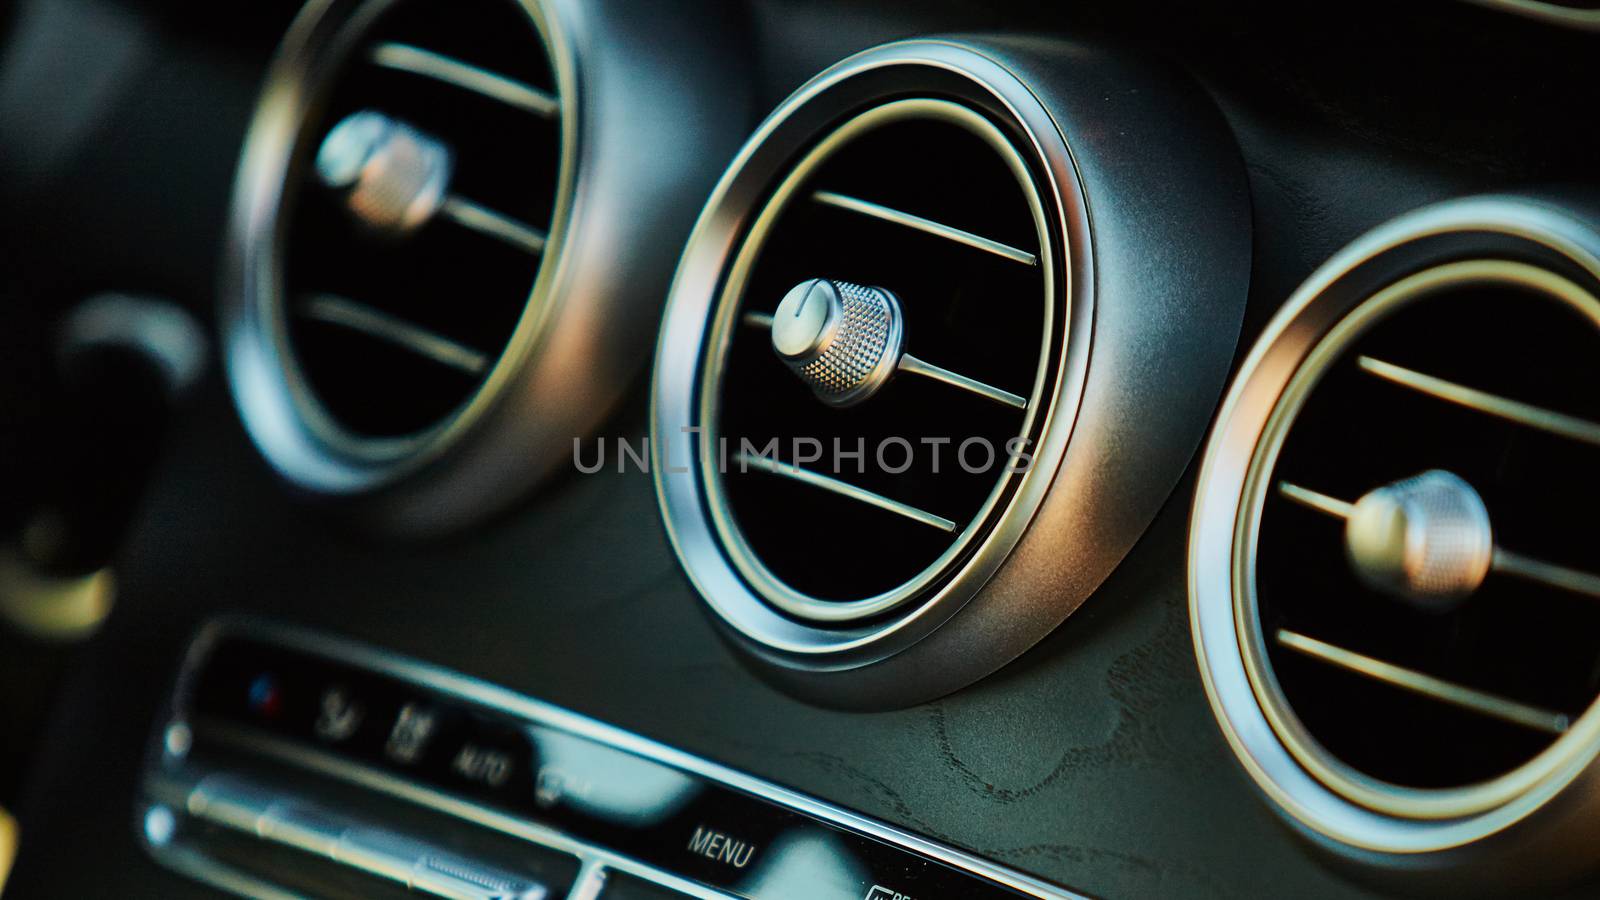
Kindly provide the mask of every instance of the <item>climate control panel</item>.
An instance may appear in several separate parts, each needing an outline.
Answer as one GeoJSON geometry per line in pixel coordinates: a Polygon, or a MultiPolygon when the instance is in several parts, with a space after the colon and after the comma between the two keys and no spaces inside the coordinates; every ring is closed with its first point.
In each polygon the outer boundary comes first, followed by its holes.
{"type": "Polygon", "coordinates": [[[256,623],[225,623],[206,628],[194,644],[152,748],[139,815],[144,841],[158,861],[246,896],[381,896],[396,894],[468,898],[639,898],[676,896],[863,900],[1074,896],[1070,892],[583,717],[446,671],[331,639],[256,623]]]}

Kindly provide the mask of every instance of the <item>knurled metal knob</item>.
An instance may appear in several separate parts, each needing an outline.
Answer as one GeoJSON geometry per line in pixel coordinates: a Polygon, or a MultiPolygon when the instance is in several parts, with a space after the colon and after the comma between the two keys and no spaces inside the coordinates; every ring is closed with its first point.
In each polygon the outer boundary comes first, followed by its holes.
{"type": "Polygon", "coordinates": [[[1445,609],[1477,590],[1490,570],[1494,553],[1493,532],[1487,508],[1475,488],[1459,477],[1444,470],[1432,470],[1369,492],[1356,503],[1346,522],[1346,553],[1357,575],[1369,586],[1403,598],[1425,608],[1445,609]]]}
{"type": "Polygon", "coordinates": [[[372,110],[362,110],[343,119],[328,133],[318,151],[315,166],[320,180],[331,189],[344,191],[347,208],[362,222],[377,231],[399,234],[415,231],[432,218],[446,202],[453,168],[453,154],[445,144],[413,127],[372,110]]]}
{"type": "Polygon", "coordinates": [[[886,289],[818,278],[799,284],[786,294],[773,316],[770,339],[779,358],[807,384],[821,401],[842,408],[864,401],[883,386],[895,372],[902,354],[903,330],[899,301],[886,289]]]}

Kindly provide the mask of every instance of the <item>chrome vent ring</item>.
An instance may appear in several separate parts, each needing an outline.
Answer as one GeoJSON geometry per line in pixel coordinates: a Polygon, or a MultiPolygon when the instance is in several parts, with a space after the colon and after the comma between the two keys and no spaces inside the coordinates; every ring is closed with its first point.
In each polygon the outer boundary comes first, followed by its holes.
{"type": "Polygon", "coordinates": [[[1065,340],[1049,324],[1062,318],[1050,278],[1049,233],[1030,169],[998,127],[969,107],[945,100],[907,99],[872,108],[835,129],[785,175],[735,258],[714,325],[728,330],[725,354],[709,358],[701,373],[702,421],[713,424],[702,445],[701,467],[719,533],[741,572],[775,608],[803,619],[843,623],[880,615],[913,600],[981,542],[1019,473],[1005,463],[1006,444],[1020,450],[1036,441],[1037,416],[961,386],[984,383],[963,373],[937,380],[903,364],[909,351],[937,353],[952,369],[963,365],[951,357],[969,343],[942,322],[983,323],[992,309],[972,306],[1004,297],[1004,316],[1022,327],[988,331],[994,343],[967,359],[970,366],[986,355],[1029,358],[1010,375],[1033,400],[1054,380],[1047,354],[1065,340]],[[1033,232],[1029,264],[1022,265],[949,238],[969,231],[917,215],[928,227],[907,226],[911,214],[868,200],[837,204],[839,181],[870,182],[879,193],[916,194],[874,163],[899,156],[907,142],[927,149],[939,169],[959,163],[970,170],[974,193],[944,207],[942,219],[967,213],[974,197],[1016,216],[1033,232]],[[799,291],[837,307],[838,329],[819,357],[797,368],[814,397],[792,391],[775,349],[775,322],[799,291]],[[807,559],[815,534],[874,533],[879,543],[873,566],[817,567],[807,559]],[[788,272],[843,264],[873,275],[874,287],[813,278],[779,295],[788,272]],[[931,439],[949,443],[943,478],[931,460],[917,461],[916,450],[931,439]],[[958,486],[960,452],[985,465],[958,486]],[[799,442],[820,441],[824,459],[808,462],[799,442]],[[834,448],[862,453],[863,466],[831,455],[834,448]],[[779,529],[766,521],[774,503],[786,509],[779,529]],[[720,467],[724,447],[737,448],[731,466],[720,467]],[[878,281],[906,285],[902,299],[878,281]],[[852,246],[870,246],[868,258],[849,252],[852,246]],[[968,284],[990,286],[995,294],[979,294],[968,284]]]}
{"type": "Polygon", "coordinates": [[[1428,868],[1490,872],[1504,853],[1543,853],[1552,879],[1588,863],[1561,855],[1570,816],[1596,816],[1592,803],[1573,801],[1600,751],[1600,697],[1599,581],[1583,524],[1600,494],[1584,456],[1600,450],[1585,440],[1600,412],[1588,389],[1600,340],[1600,240],[1585,212],[1531,198],[1495,197],[1442,203],[1379,228],[1333,259],[1293,296],[1248,358],[1223,408],[1203,465],[1189,543],[1193,630],[1212,706],[1246,768],[1286,815],[1344,852],[1396,875],[1428,868]]]}

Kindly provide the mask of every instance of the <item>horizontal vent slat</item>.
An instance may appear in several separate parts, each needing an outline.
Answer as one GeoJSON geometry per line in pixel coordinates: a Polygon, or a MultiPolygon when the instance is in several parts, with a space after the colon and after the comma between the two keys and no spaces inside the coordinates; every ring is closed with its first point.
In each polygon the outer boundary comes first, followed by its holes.
{"type": "Polygon", "coordinates": [[[1570,718],[1567,714],[1543,708],[1475,689],[1380,660],[1285,629],[1278,629],[1275,638],[1279,645],[1302,655],[1379,682],[1466,710],[1513,724],[1555,735],[1564,734],[1570,726],[1570,718]]]}
{"type": "Polygon", "coordinates": [[[742,453],[737,455],[736,462],[742,469],[753,469],[783,477],[888,511],[946,532],[954,532],[956,523],[948,519],[828,476],[758,455],[742,453]]]}
{"type": "Polygon", "coordinates": [[[513,218],[458,196],[452,196],[446,200],[440,208],[440,213],[459,225],[533,254],[543,254],[548,238],[546,233],[525,224],[513,218]]]}
{"type": "Polygon", "coordinates": [[[381,42],[372,48],[368,56],[374,65],[429,78],[470,91],[545,118],[554,118],[560,111],[560,102],[555,96],[513,79],[420,47],[398,42],[381,42]]]}
{"type": "Polygon", "coordinates": [[[1600,424],[1487,392],[1415,371],[1367,356],[1361,356],[1358,361],[1361,370],[1374,376],[1441,400],[1452,403],[1498,418],[1592,445],[1600,446],[1600,424]]]}
{"type": "Polygon", "coordinates": [[[373,307],[350,299],[333,295],[316,295],[306,299],[296,309],[297,314],[304,318],[342,327],[406,350],[440,364],[478,377],[488,370],[489,360],[487,355],[373,307]]]}
{"type": "Polygon", "coordinates": [[[815,202],[879,219],[981,250],[1024,265],[1038,266],[1037,255],[961,229],[879,204],[831,191],[817,191],[811,196],[815,202]]]}

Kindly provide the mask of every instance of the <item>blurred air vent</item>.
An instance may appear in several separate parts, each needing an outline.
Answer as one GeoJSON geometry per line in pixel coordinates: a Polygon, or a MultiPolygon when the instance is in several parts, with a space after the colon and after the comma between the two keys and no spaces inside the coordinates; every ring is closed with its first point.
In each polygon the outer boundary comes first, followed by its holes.
{"type": "Polygon", "coordinates": [[[1312,738],[1338,760],[1381,782],[1416,788],[1452,788],[1486,782],[1518,767],[1552,744],[1592,702],[1600,688],[1600,573],[1593,511],[1600,508],[1600,395],[1591,387],[1600,371],[1600,305],[1539,269],[1498,261],[1458,264],[1423,275],[1413,297],[1340,348],[1288,426],[1261,519],[1255,569],[1258,609],[1269,662],[1283,697],[1312,738]]]}
{"type": "Polygon", "coordinates": [[[526,312],[559,196],[561,102],[541,34],[523,7],[513,0],[482,0],[468,4],[431,0],[401,0],[362,34],[307,132],[315,158],[289,185],[282,245],[283,299],[288,341],[311,403],[319,407],[335,445],[416,435],[447,421],[484,383],[526,312]]]}
{"type": "Polygon", "coordinates": [[[747,128],[747,79],[735,36],[743,24],[712,0],[643,5],[629,0],[313,0],[295,18],[273,60],[247,137],[233,196],[220,302],[229,386],[251,438],[278,475],[307,500],[322,500],[365,527],[395,535],[430,536],[460,529],[512,504],[545,478],[573,468],[574,442],[592,435],[639,383],[679,253],[704,197],[747,128]]]}
{"type": "Polygon", "coordinates": [[[782,211],[752,239],[762,248],[746,281],[728,356],[720,371],[708,371],[706,388],[719,399],[718,433],[731,459],[719,486],[731,516],[729,538],[749,554],[753,578],[774,583],[768,599],[801,616],[845,618],[894,606],[873,598],[911,598],[985,532],[1010,480],[1006,451],[1029,446],[1045,356],[1054,341],[1047,270],[1040,264],[1042,240],[1030,185],[1018,179],[1023,165],[997,129],[976,113],[944,101],[906,101],[855,129],[789,179],[781,194],[782,211]],[[779,303],[791,289],[817,278],[888,291],[899,301],[904,355],[882,390],[843,408],[825,402],[775,354],[769,329],[779,303]],[[818,567],[813,535],[836,534],[847,550],[818,567]],[[767,459],[752,459],[751,449],[775,448],[767,459]]]}

